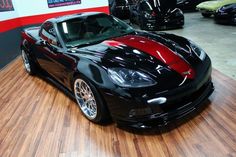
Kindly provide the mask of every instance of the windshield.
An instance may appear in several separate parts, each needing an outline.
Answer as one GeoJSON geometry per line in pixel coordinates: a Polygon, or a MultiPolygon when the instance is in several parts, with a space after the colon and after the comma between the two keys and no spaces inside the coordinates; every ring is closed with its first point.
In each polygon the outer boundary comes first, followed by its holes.
{"type": "Polygon", "coordinates": [[[133,28],[128,25],[120,20],[117,19],[111,16],[104,14],[98,14],[100,15],[95,15],[87,17],[86,19],[78,18],[72,19],[58,23],[58,29],[61,36],[67,47],[72,47],[85,45],[94,43],[102,41],[111,38],[120,36],[134,32],[133,28]]]}

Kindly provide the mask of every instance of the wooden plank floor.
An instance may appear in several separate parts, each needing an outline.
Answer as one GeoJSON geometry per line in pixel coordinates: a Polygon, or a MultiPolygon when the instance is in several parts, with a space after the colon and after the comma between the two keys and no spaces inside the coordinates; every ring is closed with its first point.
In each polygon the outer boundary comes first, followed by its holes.
{"type": "Polygon", "coordinates": [[[101,126],[91,123],[82,116],[76,104],[56,88],[39,78],[28,76],[23,68],[20,58],[18,58],[7,67],[0,72],[0,157],[31,157],[35,156],[44,157],[54,157],[58,156],[63,157],[78,156],[87,157],[102,157],[113,156],[117,157],[122,156],[126,157],[144,156],[148,157],[171,156],[198,156],[236,156],[236,82],[215,70],[213,72],[213,79],[216,89],[210,98],[211,104],[197,116],[180,126],[168,132],[153,131],[145,133],[130,132],[117,128],[115,124],[110,124],[106,126],[101,126]]]}

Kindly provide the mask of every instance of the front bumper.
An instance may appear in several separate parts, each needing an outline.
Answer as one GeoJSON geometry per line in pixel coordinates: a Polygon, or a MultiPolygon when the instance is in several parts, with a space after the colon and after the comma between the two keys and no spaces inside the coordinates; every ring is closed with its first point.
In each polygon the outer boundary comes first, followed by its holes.
{"type": "Polygon", "coordinates": [[[124,126],[128,126],[136,128],[148,128],[164,126],[175,120],[180,119],[196,111],[211,94],[213,92],[214,88],[213,84],[211,80],[211,66],[202,71],[202,76],[190,83],[181,87],[161,92],[158,92],[152,96],[148,95],[155,88],[153,87],[148,88],[141,92],[136,90],[127,92],[123,91],[123,89],[116,89],[119,94],[106,91],[102,92],[112,117],[115,122],[119,125],[124,126]],[[140,95],[135,97],[132,96],[132,92],[136,94],[136,93],[140,93],[140,95]]]}
{"type": "Polygon", "coordinates": [[[196,9],[202,13],[210,14],[214,14],[215,12],[215,10],[201,9],[198,8],[196,9]]]}
{"type": "Polygon", "coordinates": [[[236,24],[236,16],[234,21],[233,19],[235,18],[231,16],[233,15],[231,15],[227,13],[221,12],[217,12],[214,14],[214,18],[216,22],[216,23],[225,24],[236,24]]]}
{"type": "MultiPolygon", "coordinates": [[[[183,119],[188,116],[196,112],[204,105],[204,101],[211,95],[214,90],[214,87],[212,82],[211,81],[207,84],[203,86],[200,90],[193,94],[192,93],[193,99],[187,99],[182,102],[181,102],[180,98],[176,103],[180,103],[179,107],[169,111],[169,112],[153,114],[145,117],[141,117],[139,118],[126,120],[122,119],[117,119],[117,124],[121,126],[126,126],[134,128],[150,128],[167,126],[169,124],[178,120],[183,119]],[[201,95],[196,94],[199,92],[202,92],[201,95]]],[[[170,104],[166,106],[170,106],[170,104]]]]}

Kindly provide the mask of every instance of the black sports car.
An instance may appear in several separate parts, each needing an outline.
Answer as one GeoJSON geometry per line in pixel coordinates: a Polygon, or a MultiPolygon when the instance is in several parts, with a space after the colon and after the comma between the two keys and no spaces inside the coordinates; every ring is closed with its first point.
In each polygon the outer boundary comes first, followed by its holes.
{"type": "Polygon", "coordinates": [[[206,0],[177,0],[177,8],[179,8],[184,11],[196,11],[196,6],[201,3],[205,1],[208,1],[206,0]]]}
{"type": "Polygon", "coordinates": [[[133,1],[131,0],[109,0],[110,13],[115,16],[122,19],[129,19],[130,15],[130,5],[134,4],[133,3],[133,1]]]}
{"type": "Polygon", "coordinates": [[[218,23],[223,24],[227,24],[236,25],[236,3],[228,5],[226,5],[218,9],[214,15],[215,21],[218,23]]]}
{"type": "Polygon", "coordinates": [[[34,74],[40,71],[58,86],[74,97],[83,114],[91,121],[97,123],[101,123],[110,117],[119,124],[125,124],[133,127],[144,128],[153,126],[163,126],[176,119],[178,119],[195,112],[202,103],[213,92],[213,85],[211,81],[211,61],[204,51],[190,40],[172,34],[160,33],[156,34],[135,30],[127,24],[112,16],[101,13],[83,13],[73,15],[50,19],[43,23],[41,27],[34,27],[26,29],[22,32],[22,42],[21,46],[23,59],[26,70],[29,74],[34,74]]]}
{"type": "Polygon", "coordinates": [[[131,23],[135,23],[139,25],[141,29],[151,31],[163,29],[178,28],[182,27],[184,24],[184,17],[183,13],[180,9],[176,8],[176,0],[167,1],[165,0],[141,0],[137,2],[137,4],[131,7],[130,15],[130,19],[131,23]]]}

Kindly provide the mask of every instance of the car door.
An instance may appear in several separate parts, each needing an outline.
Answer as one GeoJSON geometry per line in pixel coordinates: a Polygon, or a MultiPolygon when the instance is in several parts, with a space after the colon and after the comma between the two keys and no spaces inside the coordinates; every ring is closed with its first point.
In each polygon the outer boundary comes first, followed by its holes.
{"type": "Polygon", "coordinates": [[[65,52],[64,53],[65,49],[60,45],[62,45],[59,41],[57,37],[55,29],[52,22],[47,22],[43,24],[39,33],[40,40],[39,44],[36,45],[36,50],[37,60],[42,69],[45,71],[54,78],[61,83],[66,86],[68,86],[70,81],[69,80],[70,76],[73,72],[73,70],[76,65],[76,60],[65,52]]]}

